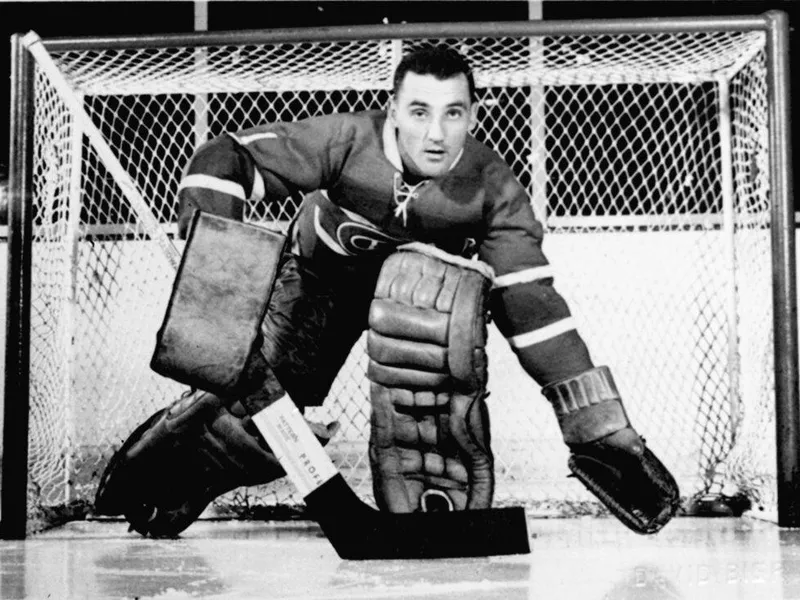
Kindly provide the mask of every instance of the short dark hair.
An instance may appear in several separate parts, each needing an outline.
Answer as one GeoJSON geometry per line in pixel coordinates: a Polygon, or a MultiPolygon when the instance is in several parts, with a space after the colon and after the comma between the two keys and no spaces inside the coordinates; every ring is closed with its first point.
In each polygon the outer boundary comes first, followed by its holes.
{"type": "Polygon", "coordinates": [[[416,49],[405,55],[395,70],[393,81],[393,94],[397,96],[406,74],[412,72],[421,75],[432,75],[440,80],[449,79],[463,73],[468,81],[470,100],[474,102],[476,98],[474,78],[471,68],[464,56],[455,50],[445,45],[428,45],[416,49]]]}

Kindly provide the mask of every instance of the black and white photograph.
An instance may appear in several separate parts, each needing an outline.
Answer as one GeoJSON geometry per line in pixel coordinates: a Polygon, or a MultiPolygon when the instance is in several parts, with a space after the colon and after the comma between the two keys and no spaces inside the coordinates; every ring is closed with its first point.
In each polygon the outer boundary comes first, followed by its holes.
{"type": "Polygon", "coordinates": [[[0,600],[259,600],[800,599],[800,381],[796,234],[800,211],[793,184],[799,153],[800,1],[777,0],[0,0],[0,182],[0,600]]]}

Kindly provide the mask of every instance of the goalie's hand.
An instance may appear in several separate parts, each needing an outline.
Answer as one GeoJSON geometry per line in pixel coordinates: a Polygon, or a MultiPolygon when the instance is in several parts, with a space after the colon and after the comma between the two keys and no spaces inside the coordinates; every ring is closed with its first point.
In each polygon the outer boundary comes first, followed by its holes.
{"type": "Polygon", "coordinates": [[[609,370],[601,367],[544,388],[543,393],[553,405],[566,442],[571,452],[568,465],[573,474],[624,524],[637,533],[650,534],[658,532],[676,513],[680,505],[679,488],[672,475],[631,426],[609,370]]]}

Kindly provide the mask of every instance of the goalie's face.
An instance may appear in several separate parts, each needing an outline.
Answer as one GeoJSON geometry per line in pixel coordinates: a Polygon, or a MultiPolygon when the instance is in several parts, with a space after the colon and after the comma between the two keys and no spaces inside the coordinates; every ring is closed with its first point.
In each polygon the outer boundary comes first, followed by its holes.
{"type": "Polygon", "coordinates": [[[390,102],[389,119],[396,129],[399,154],[407,170],[421,177],[437,177],[447,172],[458,157],[464,146],[467,134],[476,122],[477,105],[471,102],[467,78],[462,74],[443,80],[438,79],[432,75],[425,75],[409,72],[405,77],[396,95],[390,102]]]}

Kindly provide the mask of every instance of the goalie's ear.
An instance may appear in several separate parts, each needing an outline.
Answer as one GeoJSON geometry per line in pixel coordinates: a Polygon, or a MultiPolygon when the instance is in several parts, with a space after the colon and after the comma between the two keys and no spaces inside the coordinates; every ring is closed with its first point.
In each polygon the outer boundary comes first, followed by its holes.
{"type": "Polygon", "coordinates": [[[396,127],[396,120],[398,107],[397,106],[396,100],[394,95],[392,95],[389,101],[387,108],[387,116],[390,124],[396,127]]]}
{"type": "Polygon", "coordinates": [[[478,101],[474,100],[471,104],[469,110],[469,124],[468,129],[471,133],[475,128],[478,121],[477,115],[478,109],[478,101]]]}

